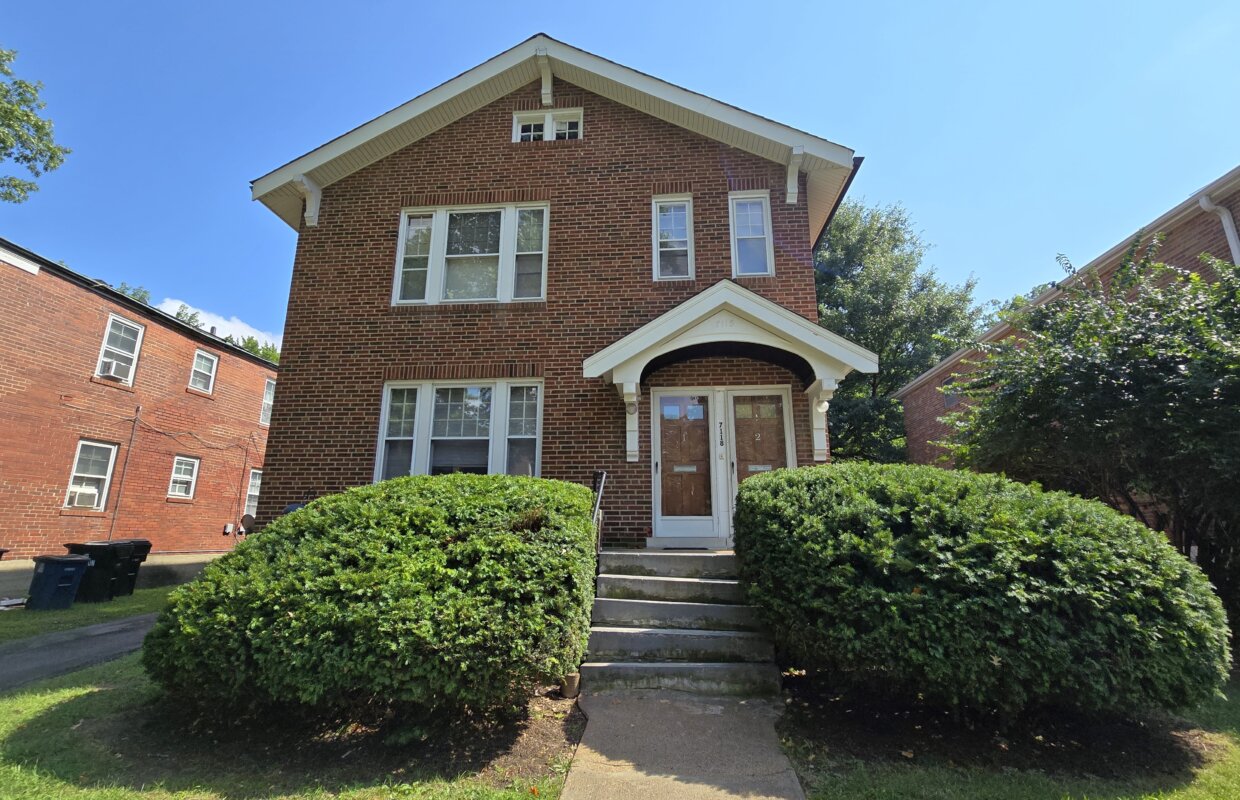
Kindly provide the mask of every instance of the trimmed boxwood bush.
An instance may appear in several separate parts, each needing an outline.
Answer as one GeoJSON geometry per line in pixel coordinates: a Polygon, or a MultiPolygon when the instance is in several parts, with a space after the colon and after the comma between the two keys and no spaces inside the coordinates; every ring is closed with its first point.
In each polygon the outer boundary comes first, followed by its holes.
{"type": "Polygon", "coordinates": [[[828,674],[836,680],[975,713],[997,713],[1006,720],[1037,705],[1117,712],[1190,706],[1217,692],[1229,670],[1228,630],[1222,605],[1203,574],[1156,532],[1102,504],[989,475],[916,466],[845,463],[779,472],[747,479],[740,487],[735,518],[736,553],[752,602],[760,607],[787,665],[828,674]]]}
{"type": "Polygon", "coordinates": [[[204,707],[243,708],[275,704],[316,715],[359,715],[394,709],[421,711],[489,709],[517,702],[537,684],[575,671],[586,645],[593,592],[592,492],[585,487],[557,481],[501,476],[404,477],[322,498],[277,520],[207,567],[199,579],[175,591],[144,645],[144,663],[148,673],[171,693],[204,707]]]}

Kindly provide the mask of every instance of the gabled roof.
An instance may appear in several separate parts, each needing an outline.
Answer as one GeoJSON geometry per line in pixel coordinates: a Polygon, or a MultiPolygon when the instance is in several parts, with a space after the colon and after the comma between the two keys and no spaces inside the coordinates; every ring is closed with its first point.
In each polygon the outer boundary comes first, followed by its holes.
{"type": "Polygon", "coordinates": [[[770,160],[806,174],[812,245],[824,228],[860,161],[851,149],[669,83],[568,45],[540,33],[499,55],[251,182],[252,194],[296,230],[306,189],[326,187],[535,80],[549,81],[552,75],[583,89],[710,138],[770,160]]]}

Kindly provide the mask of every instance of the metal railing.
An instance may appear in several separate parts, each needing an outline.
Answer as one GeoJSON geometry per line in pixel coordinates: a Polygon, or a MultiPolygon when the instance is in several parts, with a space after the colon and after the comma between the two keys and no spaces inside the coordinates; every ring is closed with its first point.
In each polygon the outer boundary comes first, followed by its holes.
{"type": "Polygon", "coordinates": [[[595,529],[596,561],[596,573],[598,569],[598,556],[601,552],[602,546],[603,515],[601,506],[608,474],[602,470],[598,470],[593,473],[592,482],[592,487],[595,497],[592,519],[595,529]]]}

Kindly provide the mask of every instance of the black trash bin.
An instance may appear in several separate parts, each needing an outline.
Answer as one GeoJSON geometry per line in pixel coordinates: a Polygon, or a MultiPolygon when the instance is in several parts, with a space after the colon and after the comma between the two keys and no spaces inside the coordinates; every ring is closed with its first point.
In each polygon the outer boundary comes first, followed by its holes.
{"type": "Polygon", "coordinates": [[[143,539],[129,539],[125,540],[113,540],[116,545],[127,544],[132,548],[116,587],[116,596],[132,595],[135,589],[137,577],[141,564],[145,562],[152,548],[151,541],[143,539]]]}
{"type": "Polygon", "coordinates": [[[49,610],[69,608],[73,603],[81,581],[89,566],[89,558],[83,555],[43,555],[34,557],[35,567],[26,604],[27,610],[49,610]]]}
{"type": "Polygon", "coordinates": [[[64,545],[70,554],[87,556],[91,562],[79,585],[76,600],[80,602],[102,602],[111,600],[118,594],[118,590],[126,579],[134,546],[127,541],[119,541],[93,541],[77,543],[68,543],[64,545]]]}

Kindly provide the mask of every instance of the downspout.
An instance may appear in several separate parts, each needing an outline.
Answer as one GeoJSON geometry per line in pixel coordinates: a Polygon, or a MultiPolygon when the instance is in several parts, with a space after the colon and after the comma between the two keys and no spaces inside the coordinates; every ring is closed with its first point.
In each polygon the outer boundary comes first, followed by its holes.
{"type": "Polygon", "coordinates": [[[108,542],[112,540],[122,502],[124,484],[128,465],[133,449],[140,418],[141,406],[137,405],[135,409],[131,433],[117,488],[117,496],[107,537],[108,542]]]}
{"type": "Polygon", "coordinates": [[[1215,204],[1208,194],[1202,194],[1198,199],[1199,205],[1205,212],[1218,214],[1222,224],[1231,254],[1232,264],[1240,264],[1240,235],[1238,235],[1236,225],[1231,212],[1228,208],[1215,204]]]}

